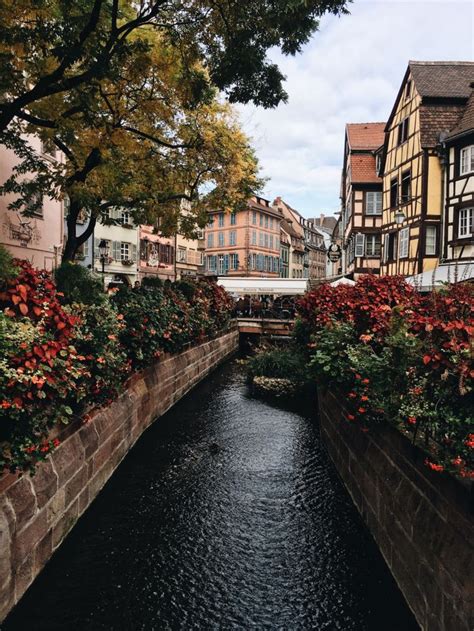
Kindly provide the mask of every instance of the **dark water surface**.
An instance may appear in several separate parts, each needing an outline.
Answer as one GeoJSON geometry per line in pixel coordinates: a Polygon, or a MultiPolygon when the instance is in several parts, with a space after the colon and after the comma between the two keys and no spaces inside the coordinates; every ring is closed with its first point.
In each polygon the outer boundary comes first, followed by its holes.
{"type": "Polygon", "coordinates": [[[156,424],[140,440],[3,626],[2,630],[39,630],[112,629],[123,630],[210,629],[301,629],[407,631],[418,628],[387,569],[320,444],[317,422],[305,408],[290,409],[251,397],[240,368],[234,361],[210,377],[156,424]]]}

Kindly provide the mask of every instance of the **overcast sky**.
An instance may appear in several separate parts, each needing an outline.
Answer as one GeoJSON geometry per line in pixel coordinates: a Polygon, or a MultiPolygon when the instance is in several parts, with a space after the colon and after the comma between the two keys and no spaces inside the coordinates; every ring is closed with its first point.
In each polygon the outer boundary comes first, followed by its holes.
{"type": "Polygon", "coordinates": [[[346,122],[386,121],[391,109],[409,60],[474,60],[474,0],[420,0],[416,2],[403,2],[399,0],[355,0],[350,7],[351,14],[340,18],[328,17],[323,19],[319,31],[299,56],[288,58],[275,54],[271,55],[287,77],[286,86],[290,101],[274,110],[266,110],[252,106],[239,107],[244,128],[251,137],[262,167],[262,174],[270,179],[263,194],[272,201],[278,194],[307,217],[319,216],[320,212],[331,214],[339,209],[339,184],[346,122]]]}

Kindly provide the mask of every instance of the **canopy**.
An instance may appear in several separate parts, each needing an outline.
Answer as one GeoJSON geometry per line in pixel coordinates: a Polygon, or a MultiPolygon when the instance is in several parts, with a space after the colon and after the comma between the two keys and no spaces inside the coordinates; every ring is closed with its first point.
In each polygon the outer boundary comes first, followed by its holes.
{"type": "Polygon", "coordinates": [[[330,286],[335,287],[343,284],[350,285],[356,285],[355,281],[352,280],[346,277],[342,277],[330,283],[330,286]]]}
{"type": "Polygon", "coordinates": [[[432,290],[435,287],[439,287],[444,284],[468,281],[474,279],[474,262],[467,262],[465,263],[453,263],[440,265],[433,270],[427,271],[407,278],[406,281],[416,287],[419,291],[424,292],[432,290]]]}
{"type": "Polygon", "coordinates": [[[250,295],[271,295],[275,296],[290,295],[302,295],[307,291],[308,279],[272,278],[264,277],[260,278],[254,277],[225,277],[218,277],[217,283],[230,293],[237,296],[250,295]]]}

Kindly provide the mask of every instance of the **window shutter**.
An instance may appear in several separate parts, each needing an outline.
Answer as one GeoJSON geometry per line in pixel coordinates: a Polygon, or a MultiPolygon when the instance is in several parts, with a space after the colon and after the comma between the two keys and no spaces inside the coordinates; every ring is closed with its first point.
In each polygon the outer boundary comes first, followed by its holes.
{"type": "Polygon", "coordinates": [[[371,192],[367,192],[366,195],[366,214],[375,214],[374,203],[374,199],[375,193],[371,192]]]}
{"type": "Polygon", "coordinates": [[[96,237],[94,239],[94,258],[98,260],[100,256],[99,247],[100,239],[96,237]]]}
{"type": "Polygon", "coordinates": [[[229,256],[227,253],[224,257],[224,272],[227,274],[229,270],[229,256]]]}
{"type": "Polygon", "coordinates": [[[239,269],[239,256],[237,253],[235,256],[235,268],[238,269],[239,269]]]}
{"type": "Polygon", "coordinates": [[[389,240],[389,235],[388,233],[384,235],[383,254],[383,262],[385,262],[385,264],[388,260],[389,240]]]}
{"type": "Polygon", "coordinates": [[[356,235],[355,242],[355,256],[358,257],[363,257],[364,255],[365,235],[361,233],[357,233],[356,235]]]}
{"type": "Polygon", "coordinates": [[[121,257],[121,253],[120,242],[116,241],[112,241],[112,256],[114,260],[119,261],[120,261],[121,257]]]}
{"type": "Polygon", "coordinates": [[[132,259],[135,263],[137,260],[137,246],[134,244],[132,244],[132,259]]]}

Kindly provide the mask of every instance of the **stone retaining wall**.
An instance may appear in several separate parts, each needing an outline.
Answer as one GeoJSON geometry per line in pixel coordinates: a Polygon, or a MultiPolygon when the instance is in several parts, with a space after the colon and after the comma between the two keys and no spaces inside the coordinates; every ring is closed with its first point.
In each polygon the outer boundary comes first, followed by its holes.
{"type": "Polygon", "coordinates": [[[450,476],[432,472],[423,463],[426,456],[421,450],[413,446],[407,438],[390,426],[365,434],[342,418],[344,411],[338,394],[320,390],[318,394],[322,438],[337,469],[355,504],[373,536],[399,586],[422,629],[429,631],[472,631],[474,627],[474,543],[472,485],[463,483],[450,476]]]}
{"type": "Polygon", "coordinates": [[[60,436],[62,443],[46,461],[38,465],[36,474],[19,476],[8,474],[0,478],[0,621],[21,597],[69,532],[79,517],[94,499],[127,453],[146,428],[238,348],[238,330],[233,330],[219,337],[187,350],[176,356],[169,356],[151,367],[131,377],[123,394],[108,407],[94,412],[86,423],[81,421],[64,428],[60,436]]]}

